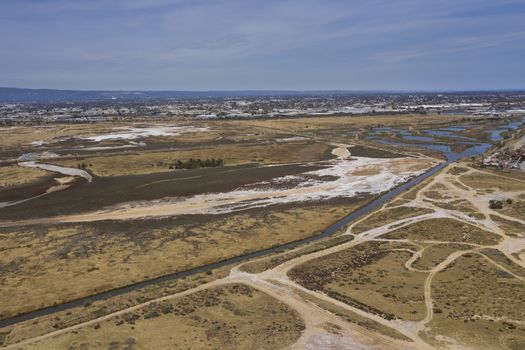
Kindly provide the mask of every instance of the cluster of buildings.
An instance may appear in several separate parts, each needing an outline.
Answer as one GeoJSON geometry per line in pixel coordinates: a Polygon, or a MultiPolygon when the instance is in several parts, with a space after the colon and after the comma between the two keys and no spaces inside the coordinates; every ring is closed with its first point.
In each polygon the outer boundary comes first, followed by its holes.
{"type": "Polygon", "coordinates": [[[498,151],[494,153],[482,161],[485,166],[492,166],[507,169],[518,169],[525,170],[525,149],[523,148],[512,150],[510,149],[498,151]]]}
{"type": "Polygon", "coordinates": [[[521,114],[525,115],[525,93],[448,93],[444,94],[416,93],[412,94],[408,93],[347,94],[339,93],[329,94],[325,93],[317,95],[313,94],[287,96],[243,96],[199,98],[166,98],[162,99],[120,100],[116,98],[100,101],[47,103],[8,103],[0,104],[0,124],[18,123],[22,121],[30,121],[34,123],[59,121],[66,122],[88,122],[101,120],[138,117],[161,117],[182,116],[202,119],[241,118],[270,118],[304,116],[349,115],[367,115],[387,113],[430,113],[500,116],[521,114]]]}

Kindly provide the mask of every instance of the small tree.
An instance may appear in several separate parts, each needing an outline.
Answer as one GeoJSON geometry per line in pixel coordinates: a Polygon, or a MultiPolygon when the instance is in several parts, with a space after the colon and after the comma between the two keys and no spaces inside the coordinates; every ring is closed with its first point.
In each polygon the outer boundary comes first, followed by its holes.
{"type": "Polygon", "coordinates": [[[503,202],[498,200],[490,200],[489,203],[489,208],[494,210],[498,210],[503,208],[503,202]]]}

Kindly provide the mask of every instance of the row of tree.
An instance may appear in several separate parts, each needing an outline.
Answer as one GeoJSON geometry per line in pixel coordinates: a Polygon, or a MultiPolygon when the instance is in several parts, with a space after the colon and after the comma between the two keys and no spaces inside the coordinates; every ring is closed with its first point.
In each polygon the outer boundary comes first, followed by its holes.
{"type": "Polygon", "coordinates": [[[225,165],[223,159],[218,159],[212,158],[203,160],[190,158],[189,160],[185,161],[178,160],[174,163],[169,165],[169,169],[193,169],[205,167],[221,167],[225,165]]]}

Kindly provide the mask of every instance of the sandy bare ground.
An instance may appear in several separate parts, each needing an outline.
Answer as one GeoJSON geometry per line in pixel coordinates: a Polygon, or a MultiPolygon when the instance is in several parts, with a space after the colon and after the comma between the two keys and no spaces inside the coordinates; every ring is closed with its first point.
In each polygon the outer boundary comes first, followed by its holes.
{"type": "Polygon", "coordinates": [[[97,142],[109,140],[133,140],[141,138],[164,136],[179,136],[186,133],[197,133],[210,130],[206,127],[198,127],[190,125],[184,126],[180,125],[158,124],[157,125],[141,126],[132,127],[130,126],[113,128],[113,132],[81,137],[84,139],[93,142],[97,142]]]}
{"type": "Polygon", "coordinates": [[[123,203],[93,212],[55,218],[51,218],[51,222],[87,222],[105,220],[120,220],[150,217],[162,217],[195,214],[220,214],[284,203],[325,200],[337,197],[354,197],[361,194],[377,194],[388,190],[425,171],[436,164],[436,160],[429,158],[403,158],[381,159],[359,157],[351,158],[346,145],[339,145],[332,152],[339,158],[329,162],[323,162],[327,167],[323,169],[304,173],[298,176],[287,176],[272,180],[268,189],[263,190],[253,189],[238,189],[230,192],[201,194],[190,197],[167,198],[151,201],[123,203]],[[280,188],[279,184],[294,180],[300,183],[292,188],[280,188]],[[329,177],[336,179],[327,181],[319,180],[312,180],[312,177],[318,178],[329,177]],[[271,184],[276,184],[273,189],[271,184]]]}
{"type": "Polygon", "coordinates": [[[20,162],[18,165],[25,167],[32,168],[37,168],[69,176],[75,176],[83,178],[88,182],[92,182],[92,177],[87,171],[80,169],[75,168],[71,168],[60,166],[48,164],[38,163],[34,161],[30,161],[26,162],[20,162]]]}

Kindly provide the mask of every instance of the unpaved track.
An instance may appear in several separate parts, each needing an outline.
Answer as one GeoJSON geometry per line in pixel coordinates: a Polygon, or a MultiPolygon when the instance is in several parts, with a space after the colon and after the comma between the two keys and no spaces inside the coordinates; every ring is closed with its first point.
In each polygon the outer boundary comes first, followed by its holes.
{"type": "MultiPolygon", "coordinates": [[[[495,233],[502,237],[502,241],[496,248],[504,247],[506,242],[509,238],[496,223],[491,220],[489,215],[500,214],[487,207],[488,198],[478,199],[475,190],[471,189],[467,190],[462,189],[450,183],[450,180],[457,180],[457,176],[445,175],[448,169],[445,169],[426,185],[418,191],[416,198],[402,206],[428,208],[435,211],[430,214],[425,214],[414,218],[404,219],[355,235],[355,240],[340,245],[292,259],[261,274],[279,282],[299,289],[302,288],[287,278],[287,272],[291,269],[308,261],[350,248],[371,240],[378,239],[383,234],[418,221],[446,217],[453,218],[495,233]],[[477,220],[454,210],[447,210],[440,208],[425,200],[423,193],[435,184],[443,184],[460,198],[470,201],[478,211],[485,215],[485,220],[477,220]]],[[[458,258],[475,250],[470,249],[452,253],[444,260],[428,272],[424,288],[425,303],[427,308],[426,317],[415,326],[416,333],[407,332],[407,328],[392,322],[380,322],[410,337],[416,344],[421,345],[417,332],[432,320],[433,314],[433,302],[431,288],[433,277],[448,266],[458,258]]],[[[409,271],[413,262],[423,253],[424,249],[414,253],[405,265],[409,271]]],[[[512,256],[507,249],[502,249],[504,254],[520,266],[525,267],[525,262],[512,256]]],[[[524,279],[486,257],[485,258],[497,268],[510,273],[521,280],[524,279]]],[[[310,291],[319,297],[338,305],[338,301],[334,300],[326,295],[310,291]]],[[[351,228],[368,217],[364,216],[363,218],[355,222],[349,227],[347,234],[351,234],[351,228]]],[[[456,243],[445,241],[426,241],[425,243],[441,244],[456,243]]],[[[476,250],[484,246],[470,243],[476,250]]],[[[376,315],[368,315],[369,318],[378,321],[376,315]]],[[[468,171],[480,171],[475,168],[468,171]]],[[[518,218],[514,221],[522,222],[518,218]]],[[[487,247],[494,248],[494,246],[486,246],[487,247]]],[[[362,316],[362,312],[357,312],[362,316]]]]}
{"type": "MultiPolygon", "coordinates": [[[[495,267],[512,274],[516,278],[523,279],[479,252],[481,248],[488,247],[498,249],[516,264],[525,267],[525,262],[511,255],[511,250],[505,246],[509,239],[497,224],[490,219],[490,215],[502,215],[487,206],[488,200],[496,195],[478,195],[475,190],[467,187],[461,188],[452,183],[460,177],[446,173],[449,167],[440,172],[427,184],[419,190],[415,198],[401,206],[433,209],[432,213],[395,221],[377,228],[354,235],[354,240],[326,249],[294,258],[259,274],[252,274],[240,271],[240,265],[234,267],[228,277],[183,292],[160,298],[116,312],[94,320],[27,340],[22,343],[8,346],[9,349],[55,336],[108,319],[112,317],[136,310],[155,302],[177,298],[204,289],[229,283],[243,283],[262,291],[285,303],[297,311],[305,321],[306,328],[299,340],[292,348],[297,349],[311,348],[318,338],[327,335],[322,325],[328,322],[339,325],[342,330],[342,336],[351,338],[355,342],[356,347],[384,349],[431,349],[431,346],[421,339],[419,333],[433,319],[432,280],[437,274],[463,255],[470,253],[479,254],[495,267]],[[287,274],[289,270],[308,261],[357,246],[365,242],[380,241],[405,242],[415,244],[447,244],[456,242],[429,240],[415,242],[408,240],[391,240],[380,238],[385,234],[401,227],[420,221],[436,218],[452,218],[492,232],[500,236],[502,240],[497,246],[486,246],[468,243],[472,248],[455,252],[449,255],[435,267],[424,272],[428,273],[424,286],[424,296],[426,308],[426,317],[418,322],[408,322],[397,320],[386,320],[379,316],[348,305],[317,291],[310,290],[289,279],[287,274]],[[328,302],[396,330],[411,339],[411,343],[394,340],[345,321],[303,299],[295,291],[300,291],[318,299],[328,302]],[[484,214],[484,219],[476,219],[457,211],[438,208],[432,201],[425,197],[424,192],[437,183],[446,187],[447,194],[466,200],[472,204],[478,212],[484,214]]],[[[412,264],[424,253],[425,249],[422,245],[418,251],[409,250],[413,255],[404,263],[408,271],[419,271],[412,268],[412,264]]],[[[351,224],[346,233],[352,236],[352,227],[374,213],[370,213],[351,224]]],[[[469,172],[482,170],[469,168],[469,172]]],[[[511,218],[519,223],[523,220],[511,218]]],[[[390,209],[384,207],[380,210],[390,209]]]]}
{"type": "Polygon", "coordinates": [[[426,279],[424,287],[424,293],[426,308],[426,317],[419,323],[423,326],[431,321],[433,316],[433,300],[431,294],[431,286],[432,280],[436,274],[443,270],[458,258],[467,253],[472,252],[472,250],[465,250],[463,251],[458,251],[451,254],[444,260],[432,269],[430,271],[426,279]]]}

